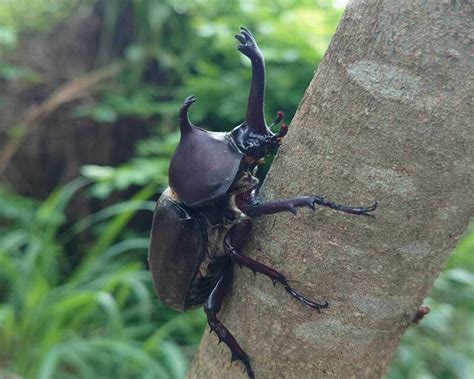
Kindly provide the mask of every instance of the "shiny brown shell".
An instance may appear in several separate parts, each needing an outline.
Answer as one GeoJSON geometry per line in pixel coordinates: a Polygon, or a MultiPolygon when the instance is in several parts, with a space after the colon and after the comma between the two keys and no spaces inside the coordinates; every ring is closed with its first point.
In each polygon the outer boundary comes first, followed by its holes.
{"type": "Polygon", "coordinates": [[[183,311],[194,306],[189,304],[188,298],[198,269],[204,255],[206,239],[205,231],[197,218],[191,216],[184,206],[177,201],[169,187],[161,196],[156,205],[151,233],[151,239],[148,260],[154,285],[159,298],[165,305],[176,310],[183,311]]]}

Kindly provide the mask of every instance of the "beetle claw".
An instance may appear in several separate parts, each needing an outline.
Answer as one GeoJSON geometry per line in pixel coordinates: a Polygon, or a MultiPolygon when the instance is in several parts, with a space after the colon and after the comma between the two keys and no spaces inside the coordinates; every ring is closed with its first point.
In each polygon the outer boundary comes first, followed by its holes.
{"type": "Polygon", "coordinates": [[[376,201],[375,200],[374,204],[370,205],[372,206],[367,207],[365,212],[371,212],[375,211],[378,205],[378,202],[376,201]]]}

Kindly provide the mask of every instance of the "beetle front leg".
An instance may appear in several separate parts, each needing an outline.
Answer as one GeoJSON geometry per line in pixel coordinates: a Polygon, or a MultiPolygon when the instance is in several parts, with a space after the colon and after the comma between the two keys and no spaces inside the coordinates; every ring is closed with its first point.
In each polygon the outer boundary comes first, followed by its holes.
{"type": "Polygon", "coordinates": [[[255,376],[251,367],[249,357],[241,347],[233,336],[217,317],[217,314],[220,310],[225,297],[232,285],[233,277],[232,264],[228,269],[226,269],[204,304],[204,308],[210,329],[216,333],[219,339],[219,343],[224,342],[229,348],[232,356],[231,361],[240,360],[245,366],[249,378],[254,379],[255,376]]]}
{"type": "Polygon", "coordinates": [[[330,201],[320,196],[304,196],[281,200],[276,201],[260,202],[253,192],[248,196],[238,199],[238,206],[245,214],[252,218],[267,215],[288,211],[296,215],[298,207],[307,207],[315,210],[316,205],[322,206],[352,214],[358,215],[373,216],[370,213],[374,211],[377,206],[377,202],[370,206],[366,207],[351,207],[330,201]]]}
{"type": "Polygon", "coordinates": [[[320,313],[320,309],[327,308],[329,303],[320,304],[307,299],[293,289],[289,284],[285,276],[272,268],[267,266],[240,253],[241,248],[251,227],[251,223],[245,221],[236,225],[235,225],[225,238],[225,250],[231,257],[232,261],[241,267],[244,266],[250,269],[255,273],[257,272],[267,276],[272,280],[275,287],[276,283],[281,283],[285,289],[291,296],[320,313]]]}

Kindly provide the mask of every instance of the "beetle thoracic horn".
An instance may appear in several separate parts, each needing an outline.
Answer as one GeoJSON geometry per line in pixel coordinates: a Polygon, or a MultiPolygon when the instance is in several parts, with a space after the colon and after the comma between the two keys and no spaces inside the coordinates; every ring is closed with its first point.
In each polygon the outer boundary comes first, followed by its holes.
{"type": "Polygon", "coordinates": [[[193,103],[197,101],[197,98],[193,95],[185,98],[185,99],[179,113],[179,124],[181,132],[181,135],[191,131],[194,126],[190,121],[188,115],[188,110],[193,103]]]}

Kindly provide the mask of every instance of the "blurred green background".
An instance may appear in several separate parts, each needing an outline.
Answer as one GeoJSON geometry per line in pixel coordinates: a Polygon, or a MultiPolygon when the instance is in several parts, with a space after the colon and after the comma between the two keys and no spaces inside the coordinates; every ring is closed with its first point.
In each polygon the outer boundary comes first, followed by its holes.
{"type": "MultiPolygon", "coordinates": [[[[245,112],[251,73],[249,63],[236,51],[233,36],[241,24],[253,31],[265,55],[268,73],[266,107],[268,120],[280,109],[290,121],[342,15],[345,1],[319,0],[230,1],[128,0],[2,0],[0,8],[0,378],[184,378],[206,324],[202,310],[179,314],[162,306],[154,294],[146,264],[149,228],[155,201],[167,182],[168,161],[178,140],[176,114],[183,98],[193,93],[200,99],[190,112],[194,123],[213,130],[227,130],[240,123],[245,112]]],[[[396,354],[387,378],[473,378],[474,366],[474,232],[463,238],[425,303],[433,310],[419,325],[408,330],[396,354]]]]}

